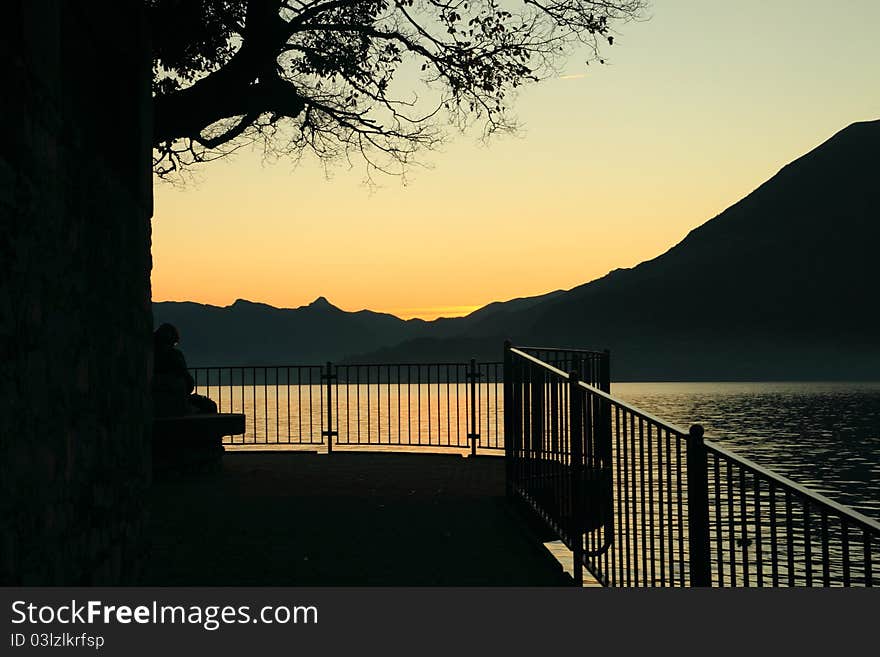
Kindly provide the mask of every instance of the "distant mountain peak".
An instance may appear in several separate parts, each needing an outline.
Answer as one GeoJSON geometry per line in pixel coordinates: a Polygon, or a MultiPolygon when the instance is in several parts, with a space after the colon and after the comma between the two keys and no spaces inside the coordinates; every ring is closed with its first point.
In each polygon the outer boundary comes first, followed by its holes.
{"type": "Polygon", "coordinates": [[[310,303],[308,307],[318,309],[337,309],[334,305],[329,302],[327,298],[323,296],[318,296],[314,301],[310,303]]]}

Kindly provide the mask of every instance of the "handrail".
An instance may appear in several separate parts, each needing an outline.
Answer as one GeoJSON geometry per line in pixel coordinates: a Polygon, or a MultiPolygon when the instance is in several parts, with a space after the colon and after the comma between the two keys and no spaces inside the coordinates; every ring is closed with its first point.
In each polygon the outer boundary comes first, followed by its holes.
{"type": "Polygon", "coordinates": [[[510,351],[524,358],[529,361],[546,369],[568,380],[569,378],[569,373],[563,371],[531,355],[524,352],[519,348],[511,347],[510,351]]]}
{"type": "MultiPolygon", "coordinates": [[[[592,394],[623,408],[635,415],[658,425],[667,430],[677,434],[681,437],[688,435],[688,432],[674,425],[615,397],[610,394],[582,381],[578,381],[578,385],[592,394]]],[[[523,357],[533,363],[541,366],[557,375],[561,376],[568,380],[569,374],[530,355],[520,350],[522,348],[511,348],[511,352],[523,357]]]]}
{"type": "Polygon", "coordinates": [[[553,347],[519,346],[517,349],[522,350],[544,351],[551,352],[563,352],[594,355],[598,356],[602,356],[605,352],[597,350],[582,349],[578,348],[553,347]]]}
{"type": "Polygon", "coordinates": [[[225,369],[232,369],[277,368],[324,368],[323,364],[310,363],[288,364],[276,364],[258,364],[236,365],[213,365],[209,366],[201,365],[187,365],[188,369],[210,370],[225,369]]]}
{"type": "MultiPolygon", "coordinates": [[[[355,363],[333,362],[333,366],[344,367],[383,367],[428,366],[432,367],[439,366],[468,365],[468,360],[458,361],[416,362],[359,362],[355,363]]],[[[276,364],[223,365],[187,365],[188,369],[211,370],[223,369],[284,368],[324,368],[325,364],[308,363],[292,364],[276,364]]],[[[502,361],[479,361],[479,365],[501,365],[502,361]]]]}

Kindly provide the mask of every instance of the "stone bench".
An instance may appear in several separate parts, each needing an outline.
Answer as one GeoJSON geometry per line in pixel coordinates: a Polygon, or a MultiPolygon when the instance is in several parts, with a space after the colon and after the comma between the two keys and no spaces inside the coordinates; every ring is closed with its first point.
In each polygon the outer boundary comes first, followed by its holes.
{"type": "Polygon", "coordinates": [[[153,473],[161,478],[165,475],[188,472],[209,471],[219,467],[224,450],[222,442],[223,436],[243,434],[245,430],[245,415],[238,413],[223,413],[221,414],[193,414],[184,416],[164,417],[154,418],[152,445],[153,473]]]}

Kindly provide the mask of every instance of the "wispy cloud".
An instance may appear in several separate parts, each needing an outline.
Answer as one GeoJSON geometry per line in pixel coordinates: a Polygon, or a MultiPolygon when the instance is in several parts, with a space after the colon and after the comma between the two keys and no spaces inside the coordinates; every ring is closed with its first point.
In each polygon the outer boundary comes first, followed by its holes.
{"type": "Polygon", "coordinates": [[[578,73],[576,74],[562,75],[557,79],[566,80],[581,79],[586,77],[586,73],[578,73]]]}

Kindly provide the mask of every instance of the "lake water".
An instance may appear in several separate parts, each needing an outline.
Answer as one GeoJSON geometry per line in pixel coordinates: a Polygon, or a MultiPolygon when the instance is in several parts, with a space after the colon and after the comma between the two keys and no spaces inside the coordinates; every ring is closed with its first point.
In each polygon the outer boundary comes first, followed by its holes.
{"type": "Polygon", "coordinates": [[[757,383],[618,383],[611,385],[613,395],[685,429],[692,423],[703,424],[707,438],[772,470],[869,516],[880,520],[880,383],[761,382],[757,383]]]}
{"type": "MultiPolygon", "coordinates": [[[[613,383],[611,394],[685,430],[692,422],[704,425],[708,439],[869,516],[880,519],[880,383],[761,383],[613,383]]],[[[425,446],[467,448],[469,425],[469,385],[457,383],[372,384],[341,384],[334,389],[332,404],[337,445],[395,445],[397,449],[418,449],[425,446]]],[[[235,442],[279,444],[319,444],[326,411],[326,388],[320,385],[203,386],[199,391],[220,402],[222,412],[244,412],[249,416],[247,433],[235,442]]],[[[480,447],[503,448],[503,411],[501,383],[490,383],[477,386],[480,447]]]]}

